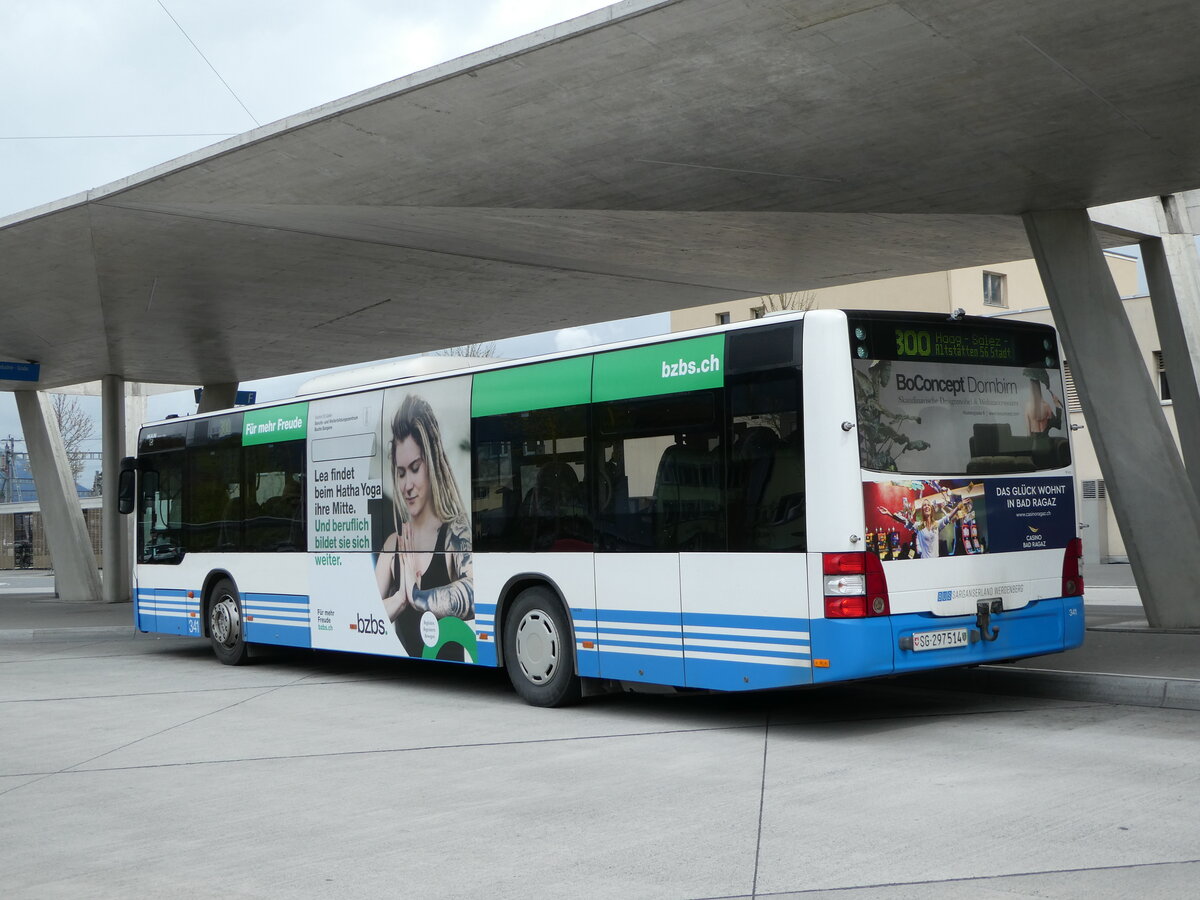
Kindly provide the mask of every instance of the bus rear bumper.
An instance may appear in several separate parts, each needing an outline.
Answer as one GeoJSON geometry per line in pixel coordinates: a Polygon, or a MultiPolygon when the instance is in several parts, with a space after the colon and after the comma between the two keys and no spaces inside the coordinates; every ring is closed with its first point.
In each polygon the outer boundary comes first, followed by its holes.
{"type": "Polygon", "coordinates": [[[988,632],[994,639],[986,639],[975,616],[940,617],[927,614],[908,614],[877,618],[834,620],[824,619],[812,621],[813,683],[824,683],[1002,661],[1061,652],[1082,645],[1084,633],[1084,612],[1082,596],[1037,600],[1022,608],[991,615],[988,632]],[[928,632],[959,632],[945,637],[949,645],[926,650],[913,649],[913,635],[928,632]],[[968,638],[966,644],[954,646],[964,629],[968,638]]]}

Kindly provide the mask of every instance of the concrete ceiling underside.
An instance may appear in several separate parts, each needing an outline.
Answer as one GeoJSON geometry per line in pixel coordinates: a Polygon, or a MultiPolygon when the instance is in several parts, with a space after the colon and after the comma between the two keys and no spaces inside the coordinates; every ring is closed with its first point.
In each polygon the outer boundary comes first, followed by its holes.
{"type": "Polygon", "coordinates": [[[116,373],[132,380],[205,383],[250,379],[777,291],[812,288],[1030,256],[1019,214],[1028,210],[1086,207],[1200,187],[1200,118],[1190,113],[1200,90],[1200,59],[1193,50],[1200,10],[1193,0],[1013,0],[1009,2],[821,0],[642,0],[613,7],[292,117],[118,183],[0,222],[0,298],[8,323],[0,333],[0,358],[38,360],[46,388],[116,373]]]}

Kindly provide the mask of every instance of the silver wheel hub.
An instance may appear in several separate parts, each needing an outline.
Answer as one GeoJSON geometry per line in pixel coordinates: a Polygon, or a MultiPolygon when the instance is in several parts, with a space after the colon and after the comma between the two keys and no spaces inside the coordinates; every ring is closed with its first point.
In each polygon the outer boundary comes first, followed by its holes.
{"type": "Polygon", "coordinates": [[[210,632],[214,639],[223,645],[230,646],[236,643],[240,635],[240,618],[236,601],[232,597],[225,595],[216,600],[210,610],[210,632]]]}
{"type": "Polygon", "coordinates": [[[544,611],[532,610],[523,617],[517,626],[515,645],[517,661],[525,677],[534,684],[544,684],[551,680],[558,668],[562,650],[560,636],[552,619],[544,611]]]}

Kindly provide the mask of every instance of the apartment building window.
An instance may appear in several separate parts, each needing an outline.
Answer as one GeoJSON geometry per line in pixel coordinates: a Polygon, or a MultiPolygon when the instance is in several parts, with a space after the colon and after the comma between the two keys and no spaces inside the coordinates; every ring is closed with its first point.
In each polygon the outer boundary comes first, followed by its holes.
{"type": "Polygon", "coordinates": [[[1006,284],[1006,276],[1003,274],[984,271],[983,276],[983,302],[985,306],[1002,307],[1007,307],[1006,284]]]}
{"type": "Polygon", "coordinates": [[[716,315],[716,323],[719,325],[729,324],[731,320],[730,313],[728,312],[718,312],[716,315]]]}
{"type": "Polygon", "coordinates": [[[1154,364],[1158,382],[1160,395],[1160,399],[1165,401],[1171,400],[1171,396],[1166,368],[1163,353],[1162,351],[1153,351],[1154,364]]]}

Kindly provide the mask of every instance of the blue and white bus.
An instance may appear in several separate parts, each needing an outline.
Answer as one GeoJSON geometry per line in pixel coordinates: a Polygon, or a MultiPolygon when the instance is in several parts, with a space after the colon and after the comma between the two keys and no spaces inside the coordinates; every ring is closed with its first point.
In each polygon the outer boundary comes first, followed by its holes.
{"type": "Polygon", "coordinates": [[[123,474],[124,509],[137,511],[135,614],[140,631],[207,637],[222,663],[242,664],[255,643],[504,666],[519,696],[536,705],[564,705],[588,691],[653,685],[728,691],[812,685],[1053,653],[1080,645],[1085,630],[1072,463],[1058,344],[1053,328],[1038,324],[905,313],[815,311],[572,352],[409,378],[146,425],[123,474]]]}

